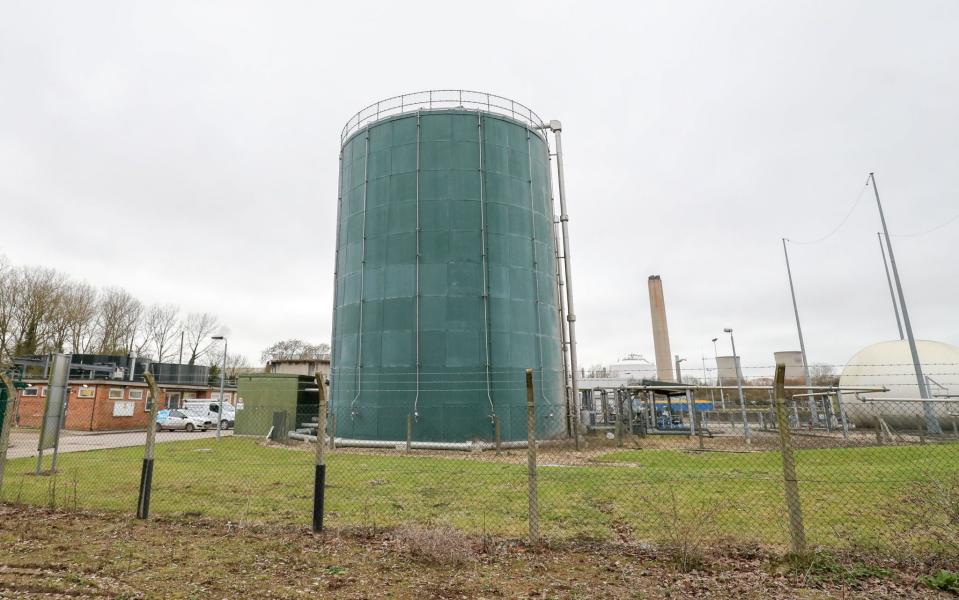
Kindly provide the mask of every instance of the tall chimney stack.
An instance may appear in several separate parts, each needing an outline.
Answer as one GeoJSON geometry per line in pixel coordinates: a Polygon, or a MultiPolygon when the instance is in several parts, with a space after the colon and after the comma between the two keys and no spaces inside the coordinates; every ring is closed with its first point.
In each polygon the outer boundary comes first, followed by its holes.
{"type": "Polygon", "coordinates": [[[669,339],[662,282],[659,275],[649,276],[648,283],[653,336],[655,352],[655,361],[657,372],[657,379],[664,381],[674,381],[673,367],[669,339]]]}

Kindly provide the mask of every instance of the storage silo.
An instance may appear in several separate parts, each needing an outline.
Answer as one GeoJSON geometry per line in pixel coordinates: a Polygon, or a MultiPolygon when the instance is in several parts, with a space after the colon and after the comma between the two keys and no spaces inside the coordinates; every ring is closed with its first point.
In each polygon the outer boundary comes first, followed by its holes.
{"type": "Polygon", "coordinates": [[[498,421],[502,440],[526,440],[525,368],[534,368],[539,437],[556,437],[566,432],[563,367],[549,152],[541,119],[517,102],[486,94],[463,92],[423,92],[382,101],[361,111],[348,122],[342,137],[336,256],[331,399],[338,438],[397,441],[406,440],[408,418],[412,418],[413,441],[458,442],[493,439],[498,421]]]}
{"type": "Polygon", "coordinates": [[[860,427],[876,427],[879,416],[890,426],[896,429],[911,430],[928,429],[937,427],[951,432],[959,412],[956,408],[955,397],[959,392],[959,347],[933,340],[915,340],[919,358],[932,401],[922,402],[908,343],[903,340],[892,340],[873,344],[857,352],[844,367],[838,385],[843,388],[888,388],[888,392],[870,392],[857,395],[876,400],[871,402],[860,401],[855,393],[842,392],[844,409],[850,421],[860,427]]]}

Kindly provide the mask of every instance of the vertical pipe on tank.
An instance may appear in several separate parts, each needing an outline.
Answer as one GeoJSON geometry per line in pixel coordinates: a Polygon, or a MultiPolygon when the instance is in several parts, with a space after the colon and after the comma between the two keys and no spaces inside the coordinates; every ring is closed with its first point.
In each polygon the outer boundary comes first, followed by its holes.
{"type": "Polygon", "coordinates": [[[483,118],[481,114],[477,112],[477,133],[479,150],[478,154],[479,158],[478,170],[479,180],[481,228],[481,253],[483,277],[484,334],[485,350],[485,372],[487,396],[491,411],[490,418],[495,423],[496,414],[491,392],[490,321],[489,300],[490,302],[487,248],[486,209],[485,194],[485,167],[483,158],[484,154],[484,141],[483,118]]]}
{"type": "Polygon", "coordinates": [[[541,379],[540,388],[540,394],[544,402],[549,403],[545,393],[545,378],[542,339],[542,326],[540,318],[540,298],[538,280],[538,268],[535,227],[535,214],[532,170],[531,131],[527,127],[528,174],[528,187],[530,195],[531,254],[533,268],[532,273],[534,288],[535,303],[534,301],[538,348],[539,352],[539,370],[541,379]]]}
{"type": "Polygon", "coordinates": [[[559,187],[560,207],[560,220],[562,233],[566,291],[567,320],[568,326],[571,376],[571,386],[575,396],[578,392],[578,382],[575,325],[576,320],[573,301],[573,290],[571,270],[567,207],[566,203],[564,169],[561,136],[562,125],[560,121],[554,120],[549,123],[549,127],[554,133],[556,141],[557,175],[559,187]]]}
{"type": "Polygon", "coordinates": [[[555,210],[555,201],[552,184],[552,159],[547,140],[547,183],[550,207],[549,205],[556,273],[556,299],[559,333],[561,342],[564,397],[566,401],[568,435],[574,436],[577,419],[577,409],[569,382],[570,374],[567,357],[568,353],[568,342],[563,294],[564,283],[562,277],[561,259],[559,244],[559,236],[557,229],[558,221],[555,210]]]}
{"type": "Polygon", "coordinates": [[[339,302],[339,274],[340,244],[342,209],[343,181],[344,177],[343,164],[343,150],[341,145],[339,156],[339,172],[336,229],[336,235],[334,265],[334,293],[333,312],[331,328],[331,341],[330,358],[331,362],[330,379],[330,399],[335,399],[334,385],[336,385],[337,377],[331,366],[338,364],[336,354],[340,345],[336,339],[338,306],[339,302]]]}
{"type": "Polygon", "coordinates": [[[416,203],[415,210],[416,214],[415,237],[415,308],[415,348],[416,388],[413,406],[413,419],[418,419],[418,401],[420,393],[420,373],[421,369],[420,356],[420,269],[421,247],[420,203],[421,141],[421,111],[418,109],[416,117],[416,180],[415,185],[416,203]]]}
{"type": "Polygon", "coordinates": [[[362,391],[362,335],[363,331],[366,260],[367,214],[369,163],[370,148],[369,139],[369,130],[368,128],[365,139],[364,183],[363,202],[363,225],[361,243],[360,287],[359,300],[359,309],[357,339],[356,378],[356,393],[350,405],[352,421],[356,413],[355,406],[359,399],[362,391]]]}

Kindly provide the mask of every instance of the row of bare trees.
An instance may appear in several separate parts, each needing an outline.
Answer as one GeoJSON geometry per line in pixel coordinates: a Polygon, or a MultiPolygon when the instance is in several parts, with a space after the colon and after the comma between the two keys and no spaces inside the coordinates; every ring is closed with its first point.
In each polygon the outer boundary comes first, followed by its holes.
{"type": "Polygon", "coordinates": [[[112,287],[99,290],[90,284],[73,280],[57,270],[43,267],[15,266],[0,254],[0,361],[6,361],[14,356],[56,352],[114,354],[134,353],[161,362],[171,362],[181,360],[191,365],[222,360],[211,351],[216,343],[210,337],[220,332],[221,326],[216,316],[208,313],[181,314],[180,308],[171,304],[145,304],[124,289],[112,287]]]}

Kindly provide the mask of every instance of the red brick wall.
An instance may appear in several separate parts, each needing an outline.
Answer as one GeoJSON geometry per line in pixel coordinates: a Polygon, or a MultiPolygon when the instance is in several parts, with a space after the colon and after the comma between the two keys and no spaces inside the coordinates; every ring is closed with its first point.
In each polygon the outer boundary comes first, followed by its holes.
{"type": "MultiPolygon", "coordinates": [[[[144,409],[148,391],[146,384],[107,382],[94,381],[87,383],[89,389],[95,389],[94,398],[81,398],[77,396],[81,385],[71,382],[69,389],[68,407],[64,427],[69,430],[104,431],[145,429],[149,421],[149,413],[144,409]],[[114,403],[119,402],[133,402],[133,416],[114,416],[114,403]],[[111,388],[123,389],[123,400],[109,399],[109,392],[111,388]],[[130,400],[128,390],[143,390],[143,397],[138,400],[130,400]]],[[[46,400],[45,396],[24,396],[20,394],[18,413],[20,427],[40,427],[46,400]]],[[[196,391],[198,400],[211,397],[212,390],[189,390],[196,391]]],[[[167,406],[166,391],[160,388],[160,409],[167,406]]],[[[46,383],[39,383],[35,386],[42,390],[46,387],[46,383]]],[[[183,403],[183,390],[179,389],[183,403]]]]}

